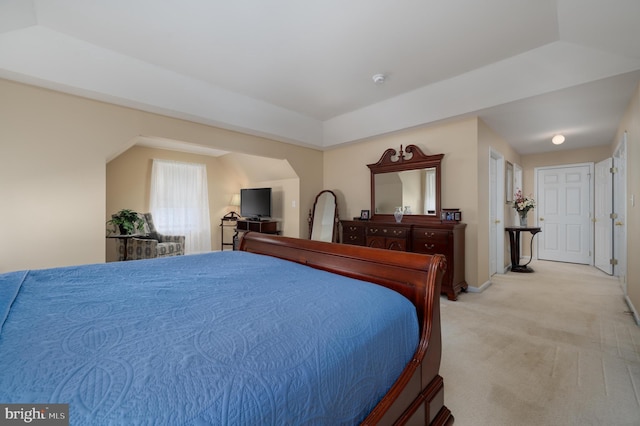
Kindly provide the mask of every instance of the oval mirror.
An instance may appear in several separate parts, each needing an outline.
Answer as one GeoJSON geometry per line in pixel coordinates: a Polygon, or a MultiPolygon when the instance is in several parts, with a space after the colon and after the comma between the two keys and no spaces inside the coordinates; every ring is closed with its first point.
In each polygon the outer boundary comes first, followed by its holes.
{"type": "Polygon", "coordinates": [[[337,201],[335,194],[329,190],[322,190],[316,197],[313,208],[310,212],[309,220],[310,234],[310,239],[313,240],[331,242],[337,242],[337,224],[339,220],[338,216],[337,201]]]}

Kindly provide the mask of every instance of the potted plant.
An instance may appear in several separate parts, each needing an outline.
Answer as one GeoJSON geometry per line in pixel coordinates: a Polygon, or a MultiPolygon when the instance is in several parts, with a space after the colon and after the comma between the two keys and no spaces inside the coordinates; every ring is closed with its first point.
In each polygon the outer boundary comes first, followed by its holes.
{"type": "Polygon", "coordinates": [[[112,216],[112,218],[106,222],[109,225],[117,226],[121,235],[130,235],[134,234],[136,230],[143,231],[145,222],[137,212],[129,209],[123,209],[112,216]]]}

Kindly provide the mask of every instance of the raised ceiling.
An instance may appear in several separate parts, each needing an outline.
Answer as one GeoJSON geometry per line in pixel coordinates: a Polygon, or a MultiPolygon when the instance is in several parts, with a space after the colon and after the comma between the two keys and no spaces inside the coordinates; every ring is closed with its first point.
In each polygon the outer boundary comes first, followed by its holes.
{"type": "Polygon", "coordinates": [[[476,114],[523,155],[559,148],[550,145],[550,137],[559,131],[567,136],[563,149],[610,144],[623,114],[640,79],[640,0],[455,0],[325,0],[321,1],[265,0],[222,1],[218,0],[3,0],[0,4],[0,77],[321,149],[413,127],[476,114]],[[372,75],[381,73],[388,77],[383,85],[373,84],[372,75]]]}

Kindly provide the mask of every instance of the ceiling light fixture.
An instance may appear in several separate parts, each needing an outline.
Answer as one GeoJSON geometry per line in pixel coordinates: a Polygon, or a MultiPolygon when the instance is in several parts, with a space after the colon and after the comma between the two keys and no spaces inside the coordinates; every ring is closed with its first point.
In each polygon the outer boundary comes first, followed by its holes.
{"type": "Polygon", "coordinates": [[[374,83],[379,85],[384,83],[386,78],[387,77],[383,74],[374,74],[372,78],[374,82],[374,83]]]}
{"type": "Polygon", "coordinates": [[[552,143],[556,145],[560,145],[561,144],[565,141],[565,137],[563,135],[559,134],[558,134],[552,137],[552,143]]]}

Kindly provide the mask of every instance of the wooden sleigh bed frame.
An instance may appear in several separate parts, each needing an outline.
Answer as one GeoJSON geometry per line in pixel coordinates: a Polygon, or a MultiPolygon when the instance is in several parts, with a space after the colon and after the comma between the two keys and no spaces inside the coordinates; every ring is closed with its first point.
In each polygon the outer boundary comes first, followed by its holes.
{"type": "Polygon", "coordinates": [[[441,358],[440,287],[445,266],[445,258],[439,254],[434,256],[299,239],[249,232],[243,236],[239,250],[276,257],[334,273],[382,285],[403,295],[415,305],[420,327],[420,339],[416,352],[392,387],[363,422],[362,425],[452,425],[454,420],[450,411],[444,404],[444,384],[439,372],[441,358]]]}

